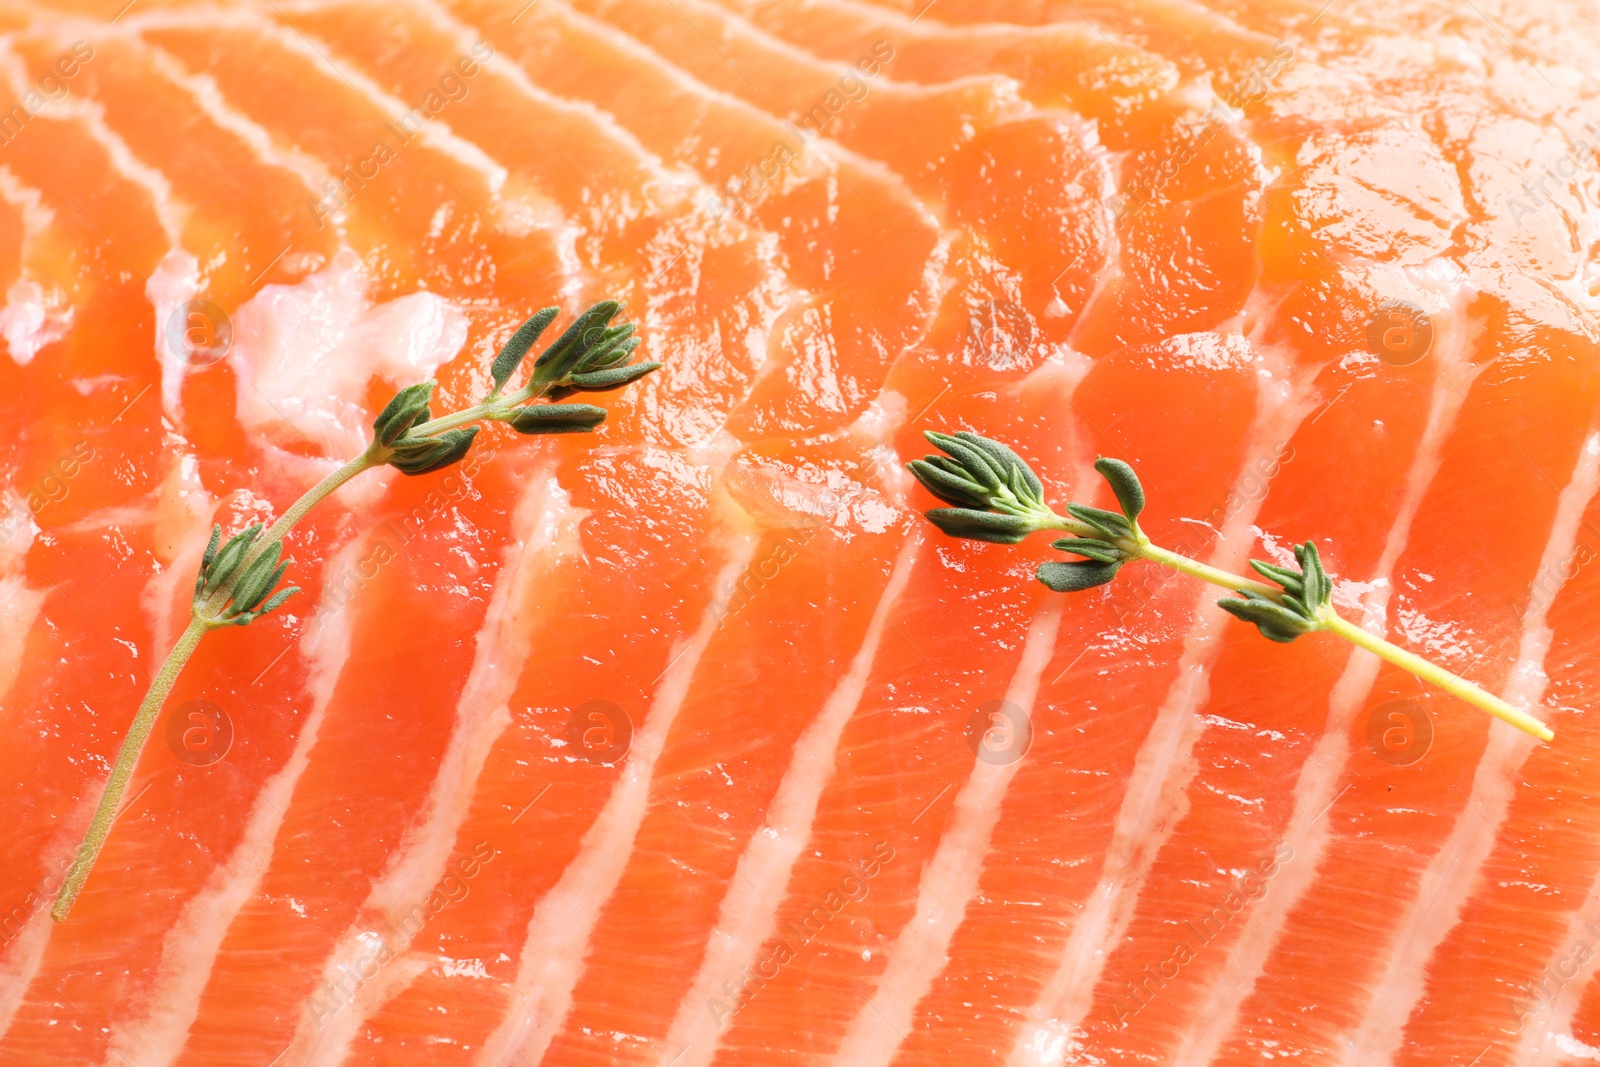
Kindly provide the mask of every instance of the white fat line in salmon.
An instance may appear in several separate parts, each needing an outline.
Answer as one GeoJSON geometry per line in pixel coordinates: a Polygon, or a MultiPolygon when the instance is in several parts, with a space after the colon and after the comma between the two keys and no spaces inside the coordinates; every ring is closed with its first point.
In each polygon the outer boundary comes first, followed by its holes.
{"type": "MultiPolygon", "coordinates": [[[[1291,917],[1311,892],[1335,835],[1325,816],[1343,794],[1352,752],[1349,740],[1358,716],[1367,710],[1381,662],[1374,657],[1350,656],[1329,694],[1327,723],[1296,778],[1289,822],[1283,835],[1300,857],[1279,882],[1278,892],[1247,915],[1216,978],[1171,1055],[1170,1067],[1209,1067],[1240,1022],[1241,1011],[1286,935],[1291,917]]],[[[1470,382],[1475,374],[1467,355],[1461,307],[1442,317],[1438,370],[1429,395],[1426,420],[1405,475],[1403,493],[1386,534],[1379,559],[1364,581],[1372,590],[1365,600],[1364,624],[1383,630],[1397,566],[1410,544],[1415,520],[1443,462],[1443,448],[1455,429],[1467,395],[1457,382],[1470,382]]]]}
{"type": "Polygon", "coordinates": [[[719,1031],[725,1029],[730,1019],[749,1005],[766,984],[776,979],[784,966],[795,959],[803,948],[821,935],[828,925],[848,904],[865,900],[869,894],[871,881],[895,858],[895,850],[886,840],[874,843],[872,854],[849,863],[846,873],[838,878],[836,888],[830,890],[811,906],[783,925],[780,935],[763,957],[732,980],[723,982],[723,997],[712,996],[707,999],[706,1007],[719,1031]]]}
{"type": "Polygon", "coordinates": [[[1508,996],[1511,1006],[1517,1017],[1517,1030],[1521,1030],[1540,1013],[1556,1004],[1558,997],[1564,988],[1583,973],[1583,965],[1595,959],[1600,942],[1600,929],[1591,918],[1579,916],[1578,924],[1589,935],[1570,942],[1534,977],[1529,979],[1508,996]]]}
{"type": "MultiPolygon", "coordinates": [[[[1571,1040],[1576,1014],[1597,972],[1597,962],[1600,958],[1600,927],[1596,927],[1596,916],[1600,916],[1600,878],[1596,878],[1568,923],[1559,948],[1533,984],[1541,1002],[1519,1016],[1517,1027],[1517,1043],[1509,1061],[1520,1067],[1547,1067],[1567,1060],[1571,1050],[1561,1046],[1571,1040]],[[1557,981],[1547,980],[1552,970],[1557,981]]],[[[1520,1007],[1513,998],[1511,1007],[1516,1010],[1520,1007]]]]}
{"type": "MultiPolygon", "coordinates": [[[[910,581],[922,541],[913,532],[901,548],[865,632],[849,666],[791,749],[789,762],[764,815],[762,829],[749,836],[725,892],[697,972],[674,1013],[660,1067],[709,1067],[718,1054],[718,1026],[702,1009],[726,977],[750,970],[763,947],[780,933],[779,912],[786,899],[796,865],[812,835],[822,795],[837,772],[839,747],[844,731],[858,711],[892,615],[910,581]]],[[[947,784],[924,811],[950,788],[947,784]]]]}
{"type": "Polygon", "coordinates": [[[1122,980],[1122,988],[1113,993],[1108,1006],[1119,1026],[1126,1027],[1130,1021],[1152,1003],[1168,982],[1175,981],[1184,965],[1196,958],[1197,949],[1211,943],[1240,913],[1266,896],[1271,881],[1295,856],[1294,847],[1285,841],[1280,841],[1275,846],[1272,854],[1254,867],[1235,874],[1230,890],[1220,903],[1198,916],[1185,919],[1178,929],[1183,934],[1165,957],[1153,965],[1145,964],[1134,981],[1122,980]]]}
{"type": "Polygon", "coordinates": [[[38,889],[28,892],[21,901],[0,917],[0,951],[6,950],[31,919],[53,899],[63,880],[72,861],[70,852],[58,862],[53,872],[46,875],[38,889]]]}
{"type": "MultiPolygon", "coordinates": [[[[1428,968],[1448,936],[1459,927],[1468,904],[1500,841],[1523,769],[1534,743],[1523,735],[1492,731],[1472,777],[1471,789],[1444,842],[1421,871],[1413,897],[1402,905],[1385,963],[1369,994],[1358,1024],[1340,1045],[1345,1051],[1343,1062],[1354,1067],[1393,1062],[1404,1042],[1405,1033],[1430,984],[1428,968]]],[[[1590,435],[1584,442],[1567,484],[1562,489],[1540,561],[1547,570],[1571,552],[1585,513],[1600,487],[1600,435],[1590,435]]],[[[1543,605],[1531,603],[1521,621],[1518,648],[1502,693],[1507,702],[1526,708],[1541,706],[1547,684],[1545,664],[1552,635],[1543,605]]],[[[1533,861],[1519,855],[1522,862],[1531,866],[1530,876],[1549,882],[1533,861]]]]}
{"type": "Polygon", "coordinates": [[[408,545],[428,523],[451,504],[460,502],[473,496],[477,491],[472,479],[479,469],[494,459],[496,453],[487,445],[483,454],[471,453],[459,464],[459,477],[454,470],[440,480],[440,488],[429,491],[422,501],[398,521],[388,519],[372,533],[373,545],[360,561],[342,566],[324,587],[321,608],[307,626],[313,632],[349,603],[369,584],[376,579],[382,568],[402,555],[408,545]]]}
{"type": "MultiPolygon", "coordinates": [[[[731,617],[743,609],[765,586],[776,578],[781,568],[796,559],[822,529],[838,521],[850,509],[851,501],[847,498],[832,516],[825,518],[811,514],[805,515],[800,524],[798,533],[784,537],[762,558],[751,563],[743,573],[719,586],[719,596],[711,606],[718,618],[718,629],[722,628],[731,617]]],[[[861,466],[861,483],[868,483],[880,470],[876,450],[866,454],[861,466]]]]}
{"type": "Polygon", "coordinates": [[[4,544],[30,523],[34,517],[51,505],[64,501],[70,492],[70,483],[84,467],[96,458],[95,449],[86,441],[81,441],[56,460],[25,494],[20,496],[0,521],[0,545],[4,544]]]}
{"type": "Polygon", "coordinates": [[[1237,123],[1246,105],[1257,103],[1266,98],[1276,77],[1295,56],[1295,48],[1283,38],[1274,43],[1270,58],[1258,58],[1222,100],[1215,101],[1197,132],[1181,139],[1176,151],[1163,159],[1155,174],[1136,173],[1123,189],[1109,198],[1108,202],[1119,221],[1165,199],[1163,191],[1180,171],[1187,167],[1221,130],[1237,123]]]}
{"type": "MultiPolygon", "coordinates": [[[[1063,612],[1060,603],[1050,603],[1034,615],[1003,701],[978,708],[983,719],[997,705],[1008,722],[1009,744],[994,745],[991,738],[975,733],[970,724],[965,732],[975,757],[964,783],[951,802],[933,853],[921,869],[912,912],[883,951],[886,961],[865,1004],[859,1008],[829,1062],[832,1067],[890,1067],[916,1025],[916,1011],[949,967],[955,933],[967,920],[969,908],[978,897],[980,880],[994,847],[994,835],[1011,782],[1022,765],[1027,745],[1017,744],[1019,720],[1031,738],[1031,718],[1046,668],[1053,658],[1063,612]]],[[[938,797],[911,820],[915,823],[938,797]]]]}
{"type": "Polygon", "coordinates": [[[484,41],[478,41],[451,64],[437,80],[436,87],[426,92],[417,104],[405,110],[383,125],[396,138],[394,147],[384,138],[375,142],[366,156],[347,164],[335,171],[338,179],[328,178],[323,181],[324,197],[306,201],[319,229],[325,226],[327,220],[345,209],[360,191],[379,176],[381,168],[396,158],[399,151],[422,135],[430,121],[434,120],[451,103],[465,99],[470,89],[468,83],[494,55],[493,46],[484,41]]]}
{"type": "Polygon", "coordinates": [[[499,853],[486,841],[479,841],[470,854],[449,865],[438,886],[420,902],[385,919],[387,932],[369,931],[364,938],[367,950],[353,965],[338,964],[339,979],[325,982],[308,1003],[307,1008],[319,1030],[336,1013],[352,1003],[361,989],[379,975],[383,967],[406,951],[410,944],[427,924],[450,904],[463,902],[470,893],[469,882],[499,853]]]}
{"type": "MultiPolygon", "coordinates": [[[[649,806],[655,768],[705,652],[715,634],[715,613],[708,604],[694,633],[681,643],[660,677],[651,704],[610,795],[584,835],[578,851],[535,907],[518,957],[517,972],[503,1016],[479,1053],[478,1067],[509,1067],[514,1063],[539,1063],[572,1009],[577,982],[587,966],[591,942],[605,904],[612,898],[632,855],[649,806]]],[[[735,575],[747,567],[754,547],[742,538],[732,548],[721,575],[735,575]]]]}
{"type": "Polygon", "coordinates": [[[1583,537],[1569,554],[1552,564],[1542,567],[1539,572],[1525,587],[1525,594],[1528,598],[1526,609],[1510,601],[1505,606],[1505,610],[1519,625],[1526,611],[1546,611],[1561,588],[1577,574],[1579,570],[1600,556],[1600,551],[1591,545],[1590,535],[1595,531],[1585,523],[1583,537]]]}
{"type": "Polygon", "coordinates": [[[52,62],[49,70],[0,115],[0,145],[9,145],[38,114],[51,104],[64,99],[69,93],[68,82],[79,74],[83,66],[96,57],[93,46],[80,39],[52,62]]]}
{"type": "Polygon", "coordinates": [[[851,103],[865,100],[870,90],[866,80],[874,77],[895,57],[895,49],[887,40],[874,42],[872,51],[839,77],[836,88],[828,90],[810,107],[796,112],[783,124],[793,136],[793,143],[777,140],[766,155],[723,183],[727,198],[709,196],[705,204],[715,216],[726,215],[731,209],[731,201],[736,200],[748,206],[757,202],[765,188],[776,184],[785,171],[792,170],[809,145],[823,136],[840,113],[851,103]]]}

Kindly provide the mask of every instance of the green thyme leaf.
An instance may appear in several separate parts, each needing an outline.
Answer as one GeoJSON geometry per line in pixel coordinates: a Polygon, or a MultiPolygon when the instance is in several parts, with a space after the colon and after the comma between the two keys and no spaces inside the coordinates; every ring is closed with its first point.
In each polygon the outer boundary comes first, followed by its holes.
{"type": "Polygon", "coordinates": [[[577,433],[591,431],[606,418],[605,409],[588,404],[543,404],[526,406],[517,410],[509,420],[512,429],[519,433],[531,435],[542,434],[577,433]]]}
{"type": "Polygon", "coordinates": [[[1123,461],[1106,457],[1098,457],[1094,466],[1110,485],[1125,515],[1130,522],[1136,522],[1145,505],[1145,496],[1140,482],[1133,468],[1123,461]]]}
{"type": "Polygon", "coordinates": [[[573,364],[573,371],[603,370],[624,360],[637,346],[638,340],[632,337],[636,327],[630,322],[606,328],[573,364]]]}
{"type": "Polygon", "coordinates": [[[642,341],[636,337],[630,337],[615,346],[597,354],[592,352],[584,358],[581,365],[578,369],[582,371],[601,370],[626,363],[642,341]]]}
{"type": "Polygon", "coordinates": [[[472,426],[448,430],[436,436],[417,439],[404,439],[396,443],[395,453],[388,462],[404,474],[414,476],[433,472],[452,465],[466,456],[480,427],[472,426]]]}
{"type": "Polygon", "coordinates": [[[995,466],[991,464],[982,451],[956,437],[932,431],[926,431],[925,436],[930,442],[950,455],[960,463],[967,476],[983,487],[987,494],[993,494],[1002,487],[1003,483],[995,466]]]}
{"type": "Polygon", "coordinates": [[[207,569],[202,595],[209,596],[228,580],[236,569],[263,528],[262,524],[256,523],[234,535],[217,553],[211,564],[207,569]]]}
{"type": "Polygon", "coordinates": [[[622,307],[616,300],[607,300],[594,305],[578,316],[555,342],[540,355],[535,365],[540,378],[545,381],[558,381],[564,378],[588,350],[604,336],[606,326],[622,307]]]}
{"type": "Polygon", "coordinates": [[[194,599],[197,605],[201,599],[207,577],[208,570],[215,558],[220,540],[221,534],[221,526],[215,523],[207,546],[203,553],[202,560],[197,574],[194,591],[194,599]]]}
{"type": "Polygon", "coordinates": [[[1263,576],[1278,583],[1290,592],[1299,595],[1303,592],[1302,574],[1261,561],[1253,559],[1249,561],[1250,566],[1263,576]]]}
{"type": "Polygon", "coordinates": [[[1220,607],[1244,621],[1254,624],[1263,635],[1271,640],[1286,643],[1316,628],[1310,620],[1290,609],[1253,591],[1245,590],[1240,593],[1241,599],[1225,599],[1218,601],[1220,607]]]}
{"type": "Polygon", "coordinates": [[[293,563],[293,559],[283,560],[263,585],[260,593],[243,606],[248,609],[253,609],[276,587],[293,563]]]}
{"type": "Polygon", "coordinates": [[[1018,544],[1037,528],[1031,520],[1018,516],[993,513],[962,508],[939,508],[925,512],[925,516],[946,534],[959,538],[1003,544],[1018,544]]]}
{"type": "Polygon", "coordinates": [[[1321,564],[1320,557],[1314,542],[1308,540],[1305,544],[1296,548],[1296,555],[1304,573],[1304,599],[1308,609],[1313,614],[1330,600],[1332,585],[1321,564]]]}
{"type": "Polygon", "coordinates": [[[269,579],[273,579],[281,554],[281,542],[273,542],[245,567],[231,593],[233,613],[249,610],[271,590],[269,579]]]}
{"type": "Polygon", "coordinates": [[[599,392],[616,390],[636,381],[660,368],[661,363],[648,361],[636,364],[600,370],[573,373],[568,380],[575,389],[582,391],[599,392]]]}
{"type": "Polygon", "coordinates": [[[1040,565],[1036,572],[1038,580],[1054,591],[1061,592],[1078,592],[1109,583],[1114,578],[1121,567],[1121,563],[1096,560],[1073,562],[1048,562],[1040,565]]]}
{"type": "Polygon", "coordinates": [[[926,460],[915,460],[907,464],[909,470],[928,491],[945,502],[962,507],[983,509],[987,506],[988,499],[981,486],[966,477],[964,471],[960,474],[952,473],[926,460]]]}
{"type": "Polygon", "coordinates": [[[291,596],[300,591],[300,586],[290,586],[280,590],[265,601],[254,613],[255,617],[267,614],[280,606],[291,596]]]}
{"type": "Polygon", "coordinates": [[[1328,603],[1332,589],[1332,583],[1323,569],[1314,543],[1309,542],[1294,547],[1295,555],[1302,569],[1298,572],[1258,560],[1251,560],[1250,565],[1256,572],[1284,587],[1283,604],[1293,613],[1314,624],[1317,620],[1320,609],[1328,603]]]}
{"type": "Polygon", "coordinates": [[[1120,563],[1126,561],[1126,555],[1116,546],[1101,540],[1089,538],[1064,538],[1053,542],[1052,547],[1103,562],[1113,562],[1120,563]]]}
{"type": "Polygon", "coordinates": [[[1015,452],[1001,443],[967,431],[960,431],[955,436],[983,451],[1002,475],[1008,478],[1014,476],[1021,481],[1021,489],[1014,483],[1010,484],[1014,494],[1029,502],[1038,503],[1043,500],[1043,484],[1027,463],[1015,452]]]}
{"type": "Polygon", "coordinates": [[[436,382],[431,381],[405,387],[395,395],[374,421],[374,435],[379,444],[386,446],[391,445],[426,417],[429,401],[436,382]]]}
{"type": "Polygon", "coordinates": [[[1132,526],[1122,514],[1075,503],[1069,503],[1065,506],[1072,516],[1102,532],[1112,540],[1132,536],[1132,526]]]}
{"type": "Polygon", "coordinates": [[[495,382],[495,392],[502,390],[539,337],[559,313],[559,308],[551,306],[540,310],[520,326],[497,354],[491,365],[491,374],[495,382]]]}
{"type": "Polygon", "coordinates": [[[211,564],[215,558],[221,537],[221,529],[220,524],[214,524],[208,544],[204,551],[201,566],[202,574],[211,564]]]}

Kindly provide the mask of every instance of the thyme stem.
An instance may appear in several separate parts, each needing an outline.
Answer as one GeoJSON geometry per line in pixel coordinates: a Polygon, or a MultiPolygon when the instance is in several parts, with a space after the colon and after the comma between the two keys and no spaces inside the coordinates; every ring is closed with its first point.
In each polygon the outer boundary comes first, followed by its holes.
{"type": "Polygon", "coordinates": [[[60,921],[66,918],[92,870],[119,811],[122,798],[162,705],[180,673],[203,636],[212,628],[210,624],[197,617],[192,619],[161,666],[142,702],[121,747],[86,836],[76,855],[52,908],[52,919],[60,921]]]}
{"type": "Polygon", "coordinates": [[[541,398],[549,390],[549,383],[534,381],[509,396],[501,396],[497,390],[486,397],[475,406],[419,424],[410,431],[418,436],[433,436],[443,431],[476,421],[506,421],[520,405],[541,398]]]}
{"type": "Polygon", "coordinates": [[[189,623],[152,682],[123,741],[89,829],[50,911],[56,922],[66,919],[90,874],[117,816],[120,803],[166,697],[202,637],[213,628],[250,622],[275,608],[299,588],[290,586],[269,597],[289,563],[279,564],[282,539],[312,508],[356,476],[373,467],[391,464],[407,475],[426,474],[457,462],[469,451],[476,430],[451,432],[466,424],[483,421],[507,422],[519,435],[592,431],[605,417],[605,410],[587,405],[540,405],[537,411],[523,405],[553,392],[613,391],[661,367],[655,362],[628,364],[637,341],[633,325],[607,326],[622,307],[617,301],[602,301],[577,317],[566,333],[537,359],[531,380],[506,397],[500,393],[558,310],[548,307],[523,324],[497,355],[490,369],[496,387],[476,405],[421,423],[435,384],[430,382],[403,388],[376,419],[372,444],[307,490],[259,536],[259,524],[235,535],[219,553],[220,526],[216,528],[201,565],[189,623]]]}
{"type": "Polygon", "coordinates": [[[53,905],[51,915],[57,922],[66,918],[91,873],[116,818],[121,801],[159,713],[175,681],[205,633],[226,623],[219,621],[217,611],[227,603],[239,575],[247,569],[248,563],[273,543],[280,541],[311,508],[357,475],[385,461],[376,445],[337,468],[305,493],[269,527],[245,561],[192,616],[190,622],[155,676],[123,741],[86,836],[53,905]]]}
{"type": "Polygon", "coordinates": [[[1484,690],[1478,686],[1411,652],[1398,647],[1339,616],[1331,610],[1324,610],[1322,622],[1323,628],[1473,705],[1525,732],[1544,741],[1553,740],[1553,732],[1535,717],[1484,690]]]}
{"type": "Polygon", "coordinates": [[[1133,554],[1162,564],[1180,572],[1237,592],[1249,591],[1276,599],[1280,596],[1280,590],[1273,586],[1231,573],[1157,546],[1144,540],[1133,554]]]}
{"type": "MultiPolygon", "coordinates": [[[[1399,647],[1340,616],[1331,606],[1324,606],[1317,614],[1318,627],[1378,656],[1388,662],[1533,736],[1545,741],[1553,740],[1553,732],[1535,717],[1465,679],[1412,652],[1399,647]]],[[[1282,590],[1208,565],[1143,540],[1139,546],[1123,545],[1133,556],[1159,563],[1180,572],[1237,592],[1251,591],[1273,599],[1280,599],[1282,590]]]]}
{"type": "Polygon", "coordinates": [[[1044,485],[1025,460],[1004,444],[969,431],[947,434],[929,430],[923,435],[945,455],[931,454],[906,464],[916,480],[947,506],[926,511],[925,516],[948,536],[1014,546],[1038,531],[1064,531],[1075,536],[1054,541],[1051,547],[1081,559],[1040,563],[1034,574],[1053,592],[1077,593],[1113,582],[1122,566],[1137,559],[1151,561],[1238,594],[1216,602],[1224,611],[1256,627],[1264,638],[1284,644],[1313,632],[1329,632],[1543,741],[1553,740],[1553,733],[1538,718],[1416,654],[1399,647],[1338,615],[1332,604],[1333,583],[1323,566],[1314,540],[1294,546],[1294,568],[1252,559],[1250,567],[1276,585],[1237,575],[1151,543],[1137,523],[1146,505],[1146,494],[1134,468],[1122,459],[1100,456],[1093,466],[1114,492],[1121,513],[1077,503],[1064,506],[1071,518],[1057,514],[1044,501],[1044,485]]]}
{"type": "Polygon", "coordinates": [[[372,467],[381,465],[386,461],[377,445],[373,445],[332,472],[305,493],[281,516],[270,525],[258,542],[258,552],[270,544],[281,540],[304,516],[313,507],[359,474],[372,467]]]}
{"type": "Polygon", "coordinates": [[[1064,531],[1080,538],[1099,538],[1103,536],[1102,532],[1087,524],[1052,513],[1054,519],[1048,523],[1045,528],[1064,531]]]}

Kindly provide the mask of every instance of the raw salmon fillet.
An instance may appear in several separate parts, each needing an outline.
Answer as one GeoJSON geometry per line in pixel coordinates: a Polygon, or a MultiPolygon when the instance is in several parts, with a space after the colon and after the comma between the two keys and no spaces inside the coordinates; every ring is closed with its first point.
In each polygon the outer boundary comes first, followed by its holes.
{"type": "Polygon", "coordinates": [[[1600,1061],[1600,727],[1589,721],[1600,656],[1600,32],[1583,6],[1212,0],[71,0],[0,7],[0,402],[0,763],[0,1066],[910,1067],[1575,1065],[1600,1061]],[[662,371],[602,399],[609,417],[594,435],[528,439],[490,428],[464,464],[417,479],[370,472],[315,510],[287,539],[301,593],[276,614],[205,640],[169,698],[98,867],[66,923],[47,914],[143,692],[186,620],[189,587],[212,527],[268,520],[367,441],[374,413],[398,387],[435,377],[451,411],[486,393],[491,355],[537,307],[579,308],[617,297],[662,371]],[[935,503],[904,472],[929,430],[971,429],[1014,446],[1047,482],[1050,504],[1111,502],[1096,456],[1133,463],[1152,501],[1141,522],[1154,541],[1234,571],[1315,540],[1344,615],[1540,714],[1557,736],[1543,745],[1327,635],[1274,645],[1214,607],[1217,592],[1142,563],[1090,593],[1054,595],[1032,577],[1046,539],[1013,548],[946,539],[919,515],[935,503]]]}

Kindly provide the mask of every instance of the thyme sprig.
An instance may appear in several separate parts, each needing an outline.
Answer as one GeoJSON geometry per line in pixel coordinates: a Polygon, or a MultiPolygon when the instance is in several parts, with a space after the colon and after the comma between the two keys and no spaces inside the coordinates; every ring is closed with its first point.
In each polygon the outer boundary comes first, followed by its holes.
{"type": "Polygon", "coordinates": [[[432,417],[433,380],[401,388],[374,420],[372,440],[365,451],[343,464],[304,494],[271,525],[253,524],[223,542],[221,526],[214,526],[197,575],[189,622],[153,679],[122,744],[87,833],[53,905],[52,918],[65,920],[92,870],[117,815],[133,771],[168,693],[202,637],[215,628],[248,624],[281,606],[299,587],[276,588],[294,561],[282,559],[282,539],[314,506],[358,474],[386,464],[411,477],[453,466],[468,454],[483,422],[503,422],[520,435],[590,432],[606,418],[605,409],[587,404],[549,402],[580,392],[616,391],[660,368],[658,362],[629,363],[639,343],[633,323],[611,324],[623,307],[611,299],[586,309],[537,358],[525,384],[507,394],[505,390],[542,334],[560,313],[556,307],[544,308],[525,322],[498,352],[489,367],[494,388],[475,405],[438,418],[432,417]]]}
{"type": "Polygon", "coordinates": [[[924,436],[946,455],[930,455],[907,464],[912,473],[933,495],[953,506],[929,510],[925,516],[949,536],[1014,545],[1036,532],[1059,531],[1072,535],[1052,542],[1054,548],[1082,559],[1040,563],[1037,578],[1055,592],[1078,592],[1110,583],[1125,564],[1144,559],[1228,589],[1238,595],[1217,601],[1228,613],[1255,626],[1264,637],[1283,644],[1314,632],[1330,632],[1542,740],[1552,740],[1553,732],[1535,717],[1441,667],[1342,618],[1331,604],[1333,586],[1313,541],[1294,547],[1297,569],[1251,559],[1250,566],[1265,582],[1231,573],[1154,545],[1137,523],[1147,500],[1134,468],[1121,460],[1099,457],[1094,468],[1106,479],[1122,510],[1118,512],[1069,502],[1063,517],[1044,503],[1044,487],[1025,461],[1007,446],[966,431],[951,435],[928,431],[924,436]]]}

